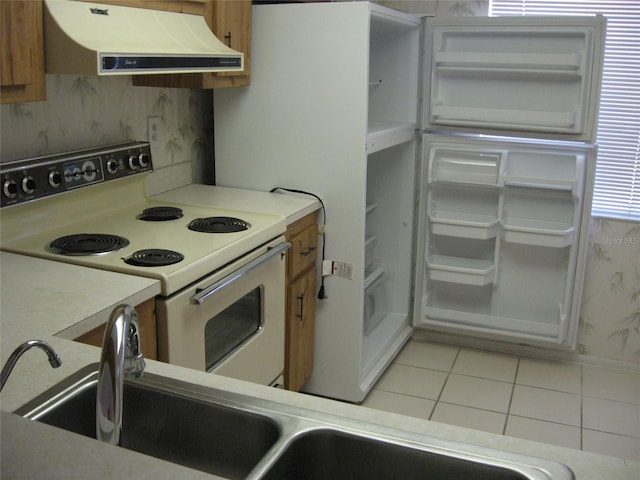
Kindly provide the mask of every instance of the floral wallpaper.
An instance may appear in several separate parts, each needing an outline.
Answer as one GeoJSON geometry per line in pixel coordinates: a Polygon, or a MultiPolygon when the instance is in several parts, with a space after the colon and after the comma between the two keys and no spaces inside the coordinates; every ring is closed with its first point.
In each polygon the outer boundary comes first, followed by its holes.
{"type": "Polygon", "coordinates": [[[584,286],[578,342],[578,353],[586,355],[638,364],[640,360],[640,224],[636,222],[628,222],[594,218],[591,225],[590,248],[584,286]]]}
{"type": "Polygon", "coordinates": [[[153,116],[160,118],[159,140],[160,147],[152,151],[155,171],[147,180],[147,186],[152,194],[190,183],[213,183],[213,160],[212,91],[181,89],[134,87],[130,76],[99,77],[95,76],[46,75],[47,101],[1,105],[0,121],[1,129],[0,157],[2,162],[35,156],[109,144],[131,139],[147,141],[147,118],[153,116]]]}

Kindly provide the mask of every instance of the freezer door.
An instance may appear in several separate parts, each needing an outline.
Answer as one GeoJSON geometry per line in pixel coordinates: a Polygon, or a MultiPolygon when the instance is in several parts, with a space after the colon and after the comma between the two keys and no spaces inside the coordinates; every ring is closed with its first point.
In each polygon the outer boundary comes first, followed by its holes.
{"type": "Polygon", "coordinates": [[[424,74],[425,98],[423,117],[424,129],[434,131],[456,131],[595,142],[606,22],[603,16],[583,17],[535,17],[431,18],[426,21],[424,74]]]}
{"type": "Polygon", "coordinates": [[[572,348],[576,341],[583,275],[586,258],[588,230],[595,161],[595,147],[577,143],[436,135],[426,135],[422,142],[424,151],[421,196],[418,219],[418,251],[422,257],[416,262],[416,285],[414,325],[447,333],[459,333],[511,342],[572,348]]]}

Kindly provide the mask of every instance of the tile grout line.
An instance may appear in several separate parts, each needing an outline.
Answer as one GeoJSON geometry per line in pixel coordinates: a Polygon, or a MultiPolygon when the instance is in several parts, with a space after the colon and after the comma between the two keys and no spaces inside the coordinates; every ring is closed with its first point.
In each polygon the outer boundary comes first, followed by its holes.
{"type": "Polygon", "coordinates": [[[503,428],[502,435],[506,435],[506,430],[509,419],[511,415],[511,409],[513,401],[515,390],[516,383],[519,371],[521,359],[520,355],[517,358],[517,364],[515,373],[512,385],[511,393],[507,410],[505,417],[505,420],[503,428]]]}
{"type": "MultiPolygon", "coordinates": [[[[560,421],[542,420],[544,422],[564,426],[572,427],[578,429],[580,435],[577,449],[584,451],[585,441],[584,437],[585,431],[592,431],[606,433],[622,437],[633,439],[640,438],[632,435],[609,432],[605,429],[585,429],[585,399],[591,397],[585,393],[585,365],[579,365],[579,391],[577,392],[555,387],[519,384],[517,379],[522,365],[523,356],[513,355],[517,360],[514,378],[512,382],[502,382],[505,383],[512,383],[512,387],[501,435],[506,435],[506,430],[510,419],[518,417],[528,418],[532,420],[540,420],[534,417],[530,417],[526,415],[513,415],[511,411],[515,395],[515,387],[521,385],[530,388],[570,394],[575,392],[579,394],[579,424],[577,426],[560,421]]],[[[440,405],[448,405],[451,403],[442,400],[445,389],[454,373],[463,377],[476,378],[486,378],[482,376],[462,374],[455,373],[454,370],[456,363],[464,353],[464,347],[459,346],[448,369],[439,371],[446,375],[442,386],[437,395],[435,400],[431,399],[433,403],[432,411],[428,417],[428,421],[432,419],[436,408],[440,405]]],[[[466,407],[474,410],[498,413],[493,410],[473,407],[466,407]]],[[[392,391],[392,393],[396,393],[404,395],[414,396],[402,391],[392,391]]],[[[640,407],[635,402],[623,401],[621,403],[628,403],[640,407]]],[[[607,397],[594,396],[597,398],[609,399],[607,397]]],[[[432,368],[420,367],[429,370],[433,370],[432,368]]],[[[517,438],[526,438],[521,436],[516,435],[517,438]]],[[[407,364],[409,367],[414,365],[407,364]]],[[[419,398],[423,399],[423,397],[417,396],[419,398]]]]}
{"type": "Polygon", "coordinates": [[[584,449],[584,369],[582,365],[580,365],[580,450],[583,451],[584,449]]]}
{"type": "Polygon", "coordinates": [[[448,382],[454,366],[460,354],[463,347],[458,347],[456,355],[447,372],[447,376],[441,388],[437,398],[434,403],[431,413],[429,416],[429,420],[431,420],[439,403],[445,388],[448,382]]]}

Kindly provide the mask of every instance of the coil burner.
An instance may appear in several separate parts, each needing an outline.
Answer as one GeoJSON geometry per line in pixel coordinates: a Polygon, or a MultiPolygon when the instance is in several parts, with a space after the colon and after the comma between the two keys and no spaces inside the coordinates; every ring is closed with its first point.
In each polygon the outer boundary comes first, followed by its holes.
{"type": "Polygon", "coordinates": [[[183,213],[182,209],[176,207],[164,206],[158,206],[145,209],[137,218],[144,221],[165,221],[174,220],[182,217],[183,213]]]}
{"type": "Polygon", "coordinates": [[[192,221],[188,226],[189,229],[197,232],[210,233],[230,233],[243,231],[250,228],[250,224],[240,219],[232,217],[207,217],[205,218],[198,218],[192,221]]]}
{"type": "Polygon", "coordinates": [[[49,248],[52,252],[63,255],[75,255],[79,256],[88,255],[96,255],[103,254],[119,250],[129,245],[129,240],[121,236],[106,234],[73,234],[57,238],[49,244],[49,248]]]}
{"type": "Polygon", "coordinates": [[[183,255],[175,251],[162,249],[146,249],[142,250],[135,251],[129,258],[124,259],[125,263],[136,266],[149,267],[165,266],[177,263],[184,259],[183,255]]]}

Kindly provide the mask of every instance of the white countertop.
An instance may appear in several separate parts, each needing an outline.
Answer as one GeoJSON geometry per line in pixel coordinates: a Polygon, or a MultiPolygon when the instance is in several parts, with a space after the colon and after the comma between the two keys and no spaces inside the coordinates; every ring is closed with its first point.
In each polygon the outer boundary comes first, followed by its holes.
{"type": "MultiPolygon", "coordinates": [[[[105,321],[114,306],[123,302],[135,304],[154,296],[160,291],[156,281],[15,255],[1,253],[1,356],[3,364],[11,352],[19,343],[34,338],[40,338],[51,343],[62,358],[63,365],[57,369],[51,369],[43,352],[33,349],[23,355],[1,394],[2,478],[61,478],[164,478],[199,479],[216,477],[95,441],[35,422],[28,421],[9,413],[87,364],[99,361],[99,349],[70,341],[56,334],[62,332],[67,338],[105,321]]],[[[189,382],[319,411],[435,437],[556,460],[567,465],[575,472],[577,480],[637,480],[640,476],[640,463],[432,422],[254,384],[147,360],[147,371],[189,382]]],[[[204,200],[216,197],[219,190],[210,196],[200,185],[187,188],[204,196],[204,200]]],[[[294,220],[304,215],[293,212],[288,217],[294,220]]]]}
{"type": "Polygon", "coordinates": [[[227,208],[283,215],[287,220],[288,225],[295,221],[320,208],[320,202],[313,197],[298,194],[282,193],[273,193],[261,191],[215,186],[192,184],[154,196],[153,200],[181,203],[187,203],[210,206],[223,206],[227,208]]]}
{"type": "Polygon", "coordinates": [[[38,349],[25,353],[18,362],[0,397],[3,410],[11,410],[23,403],[25,399],[42,391],[43,385],[38,382],[26,382],[23,386],[16,388],[17,379],[33,377],[34,369],[45,373],[45,385],[51,386],[77,369],[76,361],[65,361],[79,355],[84,360],[86,352],[99,360],[94,348],[61,339],[72,339],[106,322],[113,309],[122,302],[136,305],[160,293],[160,286],[157,280],[92,269],[0,251],[0,357],[3,365],[16,347],[26,341],[39,338],[50,342],[57,349],[65,350],[69,346],[73,347],[63,360],[63,367],[54,370],[50,368],[44,353],[38,349]]]}

